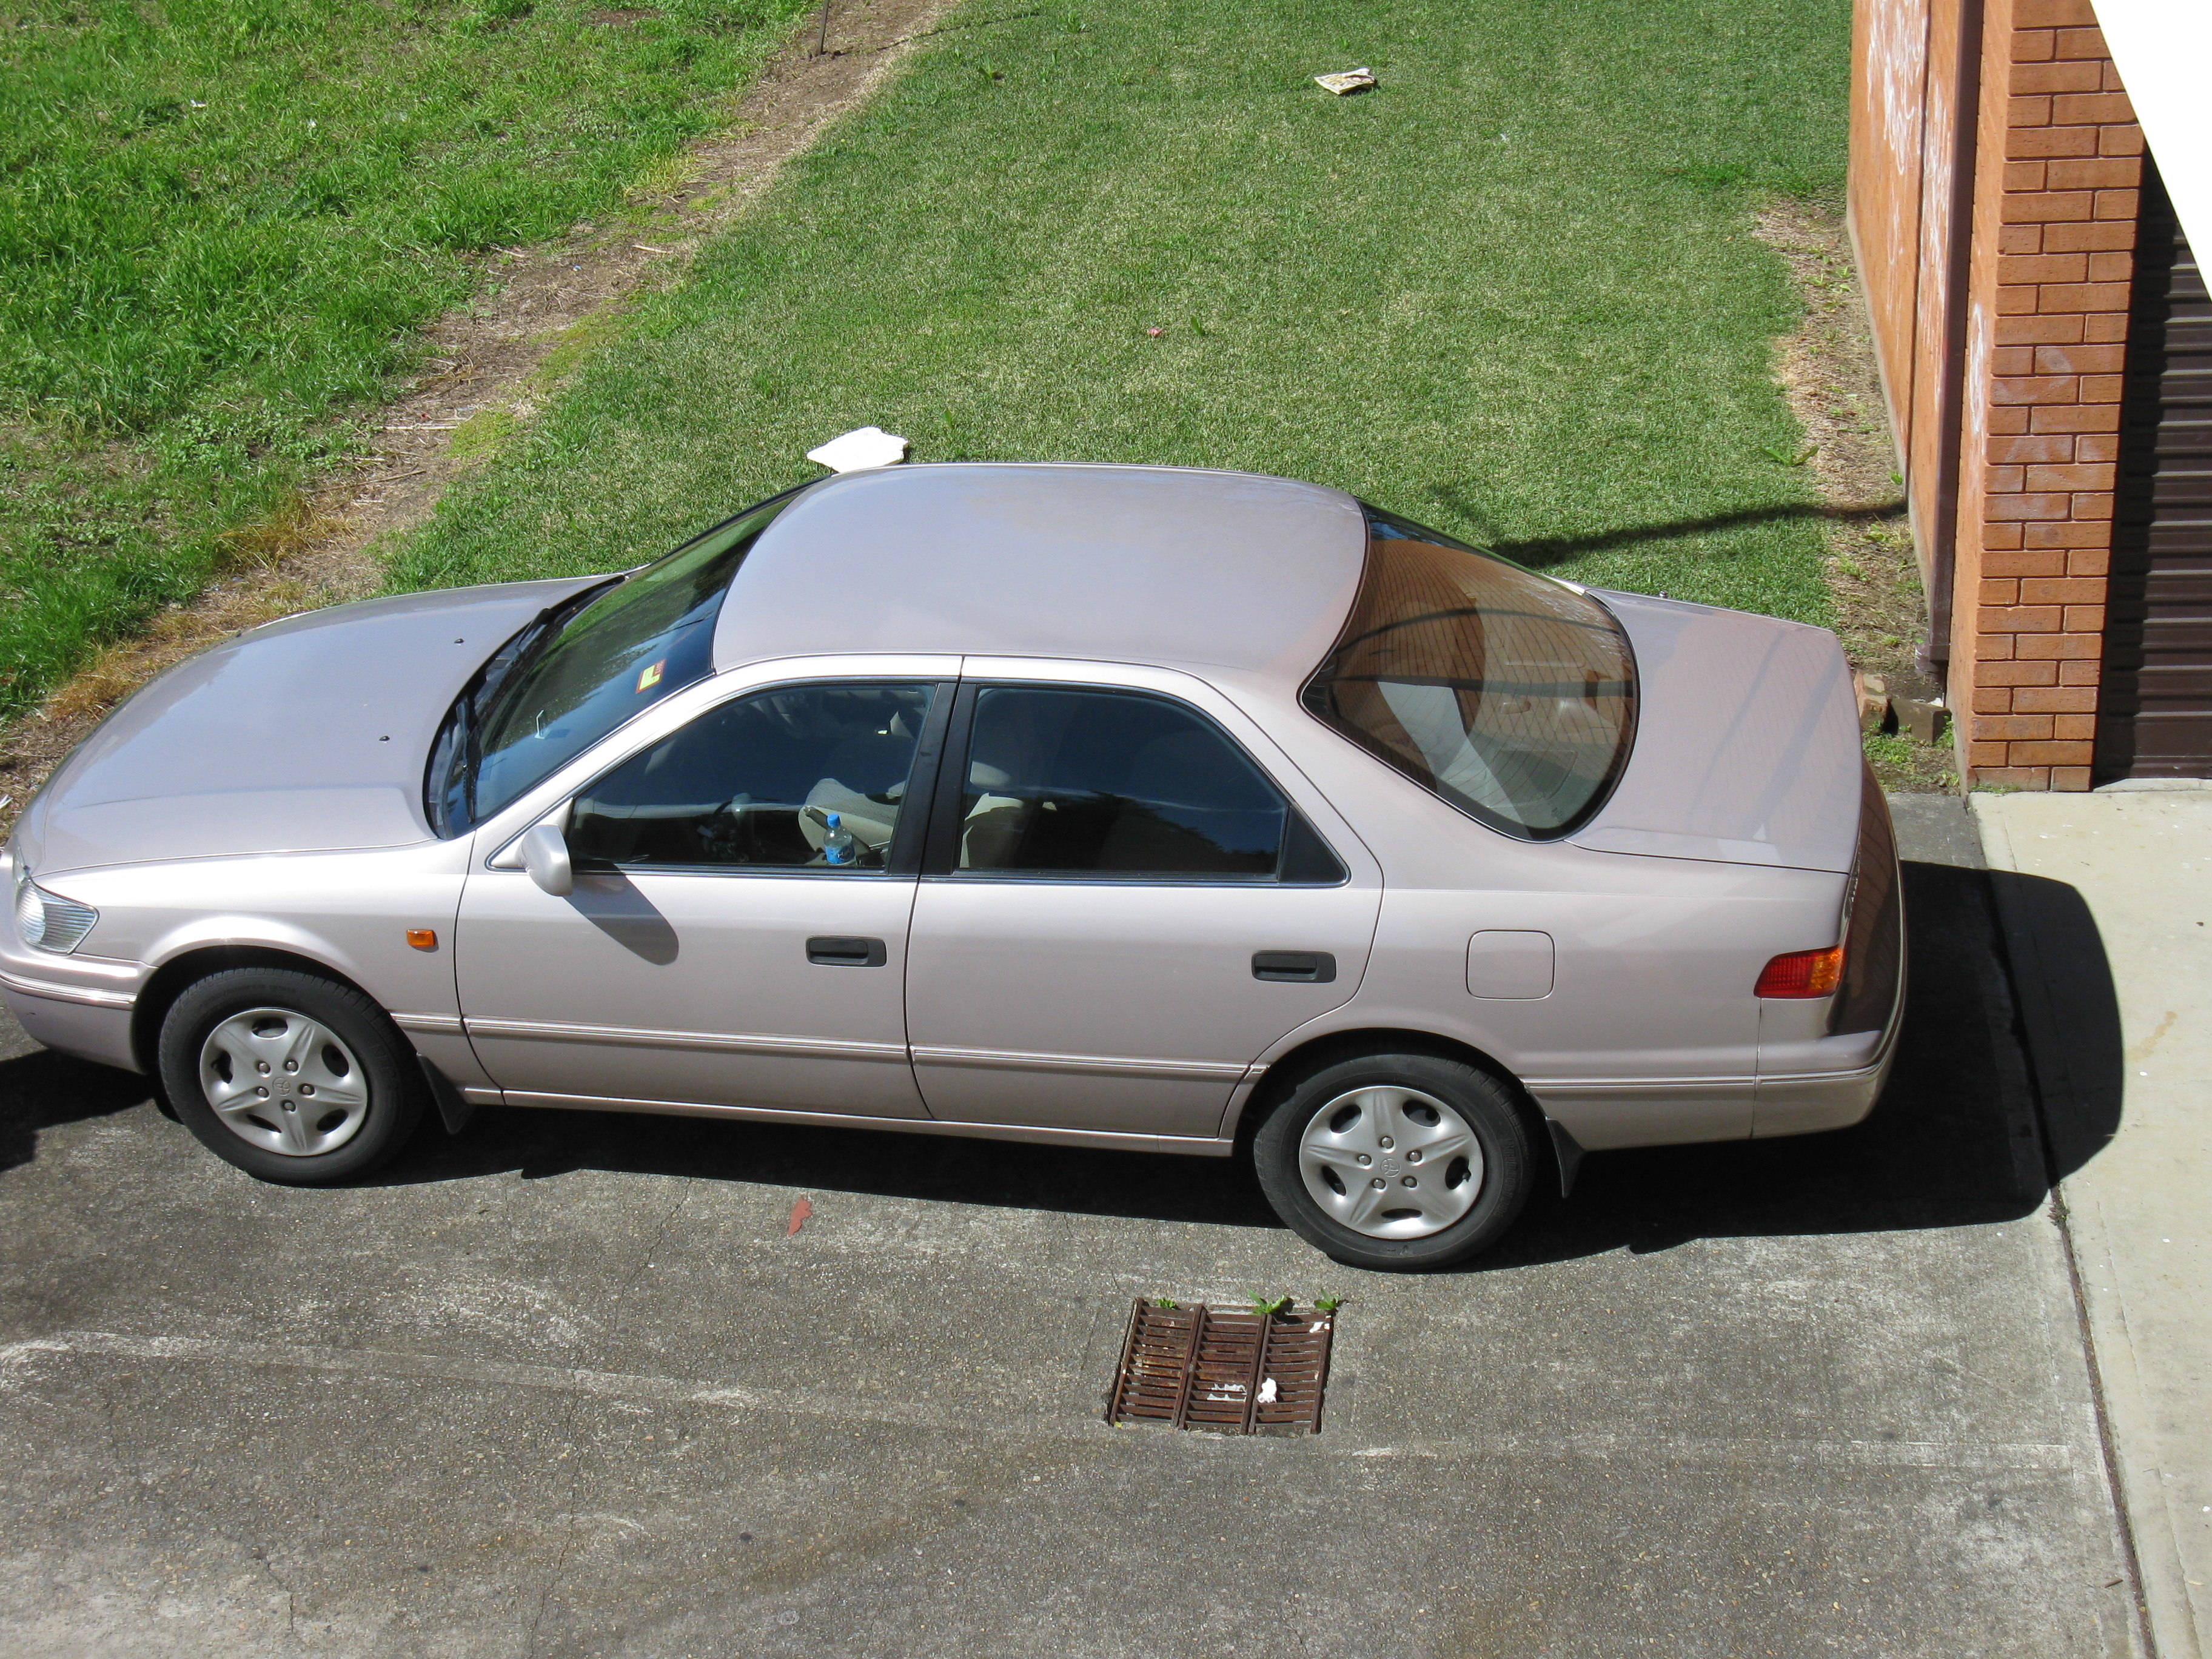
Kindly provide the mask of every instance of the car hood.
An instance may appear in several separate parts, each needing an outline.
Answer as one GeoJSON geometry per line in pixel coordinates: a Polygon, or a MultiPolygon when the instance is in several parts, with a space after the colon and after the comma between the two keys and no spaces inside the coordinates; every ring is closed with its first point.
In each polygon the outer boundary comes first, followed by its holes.
{"type": "Polygon", "coordinates": [[[243,634],[168,671],[137,692],[74,751],[23,814],[16,843],[28,866],[41,875],[84,867],[170,859],[396,846],[430,837],[422,799],[427,754],[446,712],[483,660],[542,611],[589,585],[595,578],[470,587],[356,603],[300,615],[243,634]]]}
{"type": "Polygon", "coordinates": [[[1598,816],[1571,841],[1601,851],[1847,872],[1853,866],[1864,768],[1850,678],[1838,641],[1828,630],[1742,613],[1607,591],[1597,595],[1627,629],[1638,673],[1638,732],[1625,775],[1598,816]]]}

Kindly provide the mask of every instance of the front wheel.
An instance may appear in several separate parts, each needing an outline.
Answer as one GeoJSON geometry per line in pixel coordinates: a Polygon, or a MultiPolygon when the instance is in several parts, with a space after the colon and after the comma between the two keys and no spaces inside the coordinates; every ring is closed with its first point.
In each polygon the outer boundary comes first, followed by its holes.
{"type": "Polygon", "coordinates": [[[320,1184],[356,1177],[382,1164],[398,1151],[423,1114],[428,1087],[411,1052],[382,1010],[356,989],[308,973],[279,969],[243,969],[216,973],[191,985],[169,1009],[160,1030],[158,1057],[162,1083],[182,1121],[210,1151],[263,1180],[289,1184],[320,1184]]]}
{"type": "Polygon", "coordinates": [[[1339,1060],[1298,1080],[1261,1123],[1252,1144],[1257,1176],[1270,1202],[1286,1224],[1338,1261],[1376,1270],[1404,1271],[1445,1266],[1470,1257],[1493,1243],[1518,1218],[1533,1187],[1535,1158],[1526,1120],[1500,1083],[1471,1065],[1430,1055],[1385,1054],[1339,1060]]]}

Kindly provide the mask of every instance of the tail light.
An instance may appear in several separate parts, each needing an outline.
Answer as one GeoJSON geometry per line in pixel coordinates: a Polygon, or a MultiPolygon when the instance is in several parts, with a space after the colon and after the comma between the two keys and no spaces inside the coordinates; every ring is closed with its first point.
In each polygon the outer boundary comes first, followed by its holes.
{"type": "Polygon", "coordinates": [[[1753,993],[1759,998],[1786,999],[1812,999],[1826,997],[1835,993],[1841,981],[1845,947],[1839,944],[1825,949],[1782,954],[1772,958],[1759,975],[1753,993]]]}

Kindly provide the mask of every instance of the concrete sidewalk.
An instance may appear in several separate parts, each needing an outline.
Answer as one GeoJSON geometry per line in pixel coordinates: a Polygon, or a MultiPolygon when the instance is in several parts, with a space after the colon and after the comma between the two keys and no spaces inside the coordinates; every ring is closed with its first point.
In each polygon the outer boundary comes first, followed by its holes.
{"type": "Polygon", "coordinates": [[[1993,872],[1997,898],[2044,1110],[2155,1652],[2160,1659],[2207,1659],[2212,1650],[2212,787],[2079,794],[1977,794],[1972,799],[1993,872]]]}

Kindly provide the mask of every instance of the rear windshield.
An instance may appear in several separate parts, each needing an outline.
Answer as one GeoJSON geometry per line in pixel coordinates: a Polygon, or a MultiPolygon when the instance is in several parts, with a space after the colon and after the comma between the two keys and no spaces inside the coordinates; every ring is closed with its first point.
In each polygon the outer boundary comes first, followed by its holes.
{"type": "Polygon", "coordinates": [[[1345,632],[1303,695],[1313,713],[1462,811],[1498,830],[1526,839],[1553,839],[1574,830],[1600,807],[1625,763],[1634,726],[1634,665],[1626,635],[1608,611],[1583,592],[1411,522],[1369,508],[1370,547],[1363,582],[1345,632]]]}

